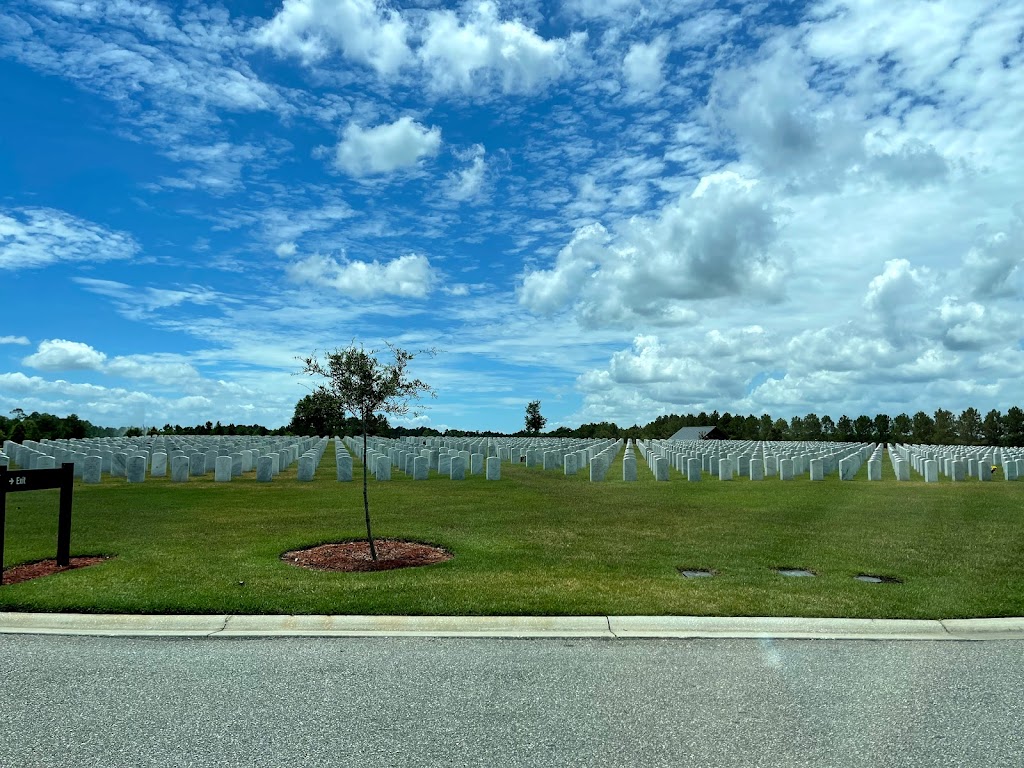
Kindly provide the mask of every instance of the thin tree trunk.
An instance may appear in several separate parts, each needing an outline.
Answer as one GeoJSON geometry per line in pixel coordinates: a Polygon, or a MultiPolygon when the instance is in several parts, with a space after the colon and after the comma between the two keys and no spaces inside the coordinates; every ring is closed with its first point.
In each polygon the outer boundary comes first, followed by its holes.
{"type": "Polygon", "coordinates": [[[363,432],[363,454],[362,458],[364,470],[363,473],[363,491],[365,518],[368,542],[372,560],[375,561],[378,559],[372,534],[368,500],[368,492],[367,477],[368,473],[367,458],[367,436],[365,426],[363,432]]]}

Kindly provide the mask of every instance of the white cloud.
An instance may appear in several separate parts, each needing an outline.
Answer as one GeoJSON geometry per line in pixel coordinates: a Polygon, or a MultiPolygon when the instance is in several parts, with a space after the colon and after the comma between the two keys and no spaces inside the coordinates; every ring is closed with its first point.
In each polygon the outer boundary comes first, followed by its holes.
{"type": "Polygon", "coordinates": [[[275,425],[287,422],[287,416],[299,396],[271,391],[260,391],[221,382],[189,382],[189,390],[201,385],[202,394],[154,394],[136,386],[125,388],[49,379],[14,372],[0,374],[0,408],[21,407],[28,412],[35,410],[58,414],[74,412],[95,424],[106,426],[159,425],[166,423],[190,425],[216,420],[226,423],[275,425]]]}
{"type": "Polygon", "coordinates": [[[287,270],[289,278],[296,282],[331,288],[343,294],[358,298],[381,296],[396,296],[410,298],[424,298],[430,291],[437,279],[427,257],[416,254],[407,254],[386,263],[354,261],[344,259],[340,262],[330,257],[315,254],[290,265],[287,270]]]}
{"type": "Polygon", "coordinates": [[[179,356],[167,354],[142,354],[138,355],[118,356],[109,360],[104,367],[104,373],[136,380],[150,380],[165,386],[193,386],[198,382],[200,375],[196,368],[179,356]]]}
{"type": "Polygon", "coordinates": [[[257,40],[281,53],[297,55],[307,63],[323,60],[333,49],[338,49],[349,59],[370,67],[383,75],[395,73],[410,60],[411,54],[407,44],[408,26],[401,13],[387,8],[376,0],[285,0],[281,9],[257,34],[257,40]]]}
{"type": "Polygon", "coordinates": [[[113,231],[54,208],[26,208],[0,209],[0,269],[36,268],[59,262],[96,262],[133,258],[140,248],[129,233],[113,231]]]}
{"type": "Polygon", "coordinates": [[[424,85],[433,92],[473,92],[493,87],[506,93],[531,92],[561,77],[569,70],[568,57],[582,44],[585,34],[563,39],[545,39],[518,18],[501,18],[498,5],[490,0],[466,3],[459,12],[443,9],[400,12],[374,0],[286,0],[280,11],[256,35],[257,41],[284,55],[296,55],[307,65],[330,66],[329,55],[336,49],[347,59],[370,67],[384,78],[397,80],[415,64],[424,85]]]}
{"type": "Polygon", "coordinates": [[[566,52],[572,43],[562,40],[545,40],[518,20],[504,21],[499,19],[497,5],[487,0],[472,4],[468,19],[462,20],[451,10],[429,12],[422,44],[417,53],[428,75],[427,82],[430,88],[441,91],[471,91],[493,79],[503,92],[528,92],[560,77],[566,68],[566,52]]]}
{"type": "Polygon", "coordinates": [[[127,317],[134,320],[140,320],[157,311],[188,304],[203,306],[215,305],[222,306],[232,303],[233,299],[209,288],[195,285],[176,288],[137,287],[116,281],[79,277],[74,277],[73,281],[93,293],[114,299],[119,311],[127,317]]]}
{"type": "Polygon", "coordinates": [[[891,313],[900,308],[915,304],[921,290],[928,288],[931,282],[926,269],[914,269],[906,259],[894,259],[886,262],[884,272],[871,280],[864,301],[866,308],[884,313],[891,313]]]}
{"type": "Polygon", "coordinates": [[[955,297],[947,296],[942,301],[937,311],[938,326],[942,341],[950,350],[976,350],[1004,345],[1007,336],[1012,336],[1019,325],[1019,319],[992,307],[986,307],[976,302],[962,302],[955,297]]]}
{"type": "Polygon", "coordinates": [[[275,249],[275,254],[282,258],[286,258],[294,256],[297,251],[297,245],[293,242],[282,242],[275,249]]]}
{"type": "Polygon", "coordinates": [[[645,95],[656,94],[663,86],[663,68],[668,51],[667,38],[661,35],[650,43],[633,43],[623,60],[623,75],[633,98],[641,98],[645,95]]]}
{"type": "Polygon", "coordinates": [[[29,12],[0,15],[0,52],[42,72],[60,75],[80,87],[100,94],[118,107],[121,117],[160,147],[170,146],[170,140],[220,122],[217,110],[244,112],[273,110],[285,114],[293,111],[279,89],[262,81],[238,53],[247,46],[244,25],[233,23],[226,13],[213,10],[183,10],[174,17],[157,5],[129,0],[99,0],[83,3],[50,3],[46,10],[39,4],[29,12]]]}
{"type": "Polygon", "coordinates": [[[208,145],[181,145],[167,149],[162,154],[176,162],[194,166],[187,168],[179,177],[163,177],[151,187],[156,188],[170,188],[183,190],[202,189],[214,195],[224,195],[241,189],[244,169],[262,161],[267,153],[265,148],[251,144],[234,145],[226,140],[208,145]]]}
{"type": "Polygon", "coordinates": [[[1024,262],[1024,222],[1018,219],[1008,231],[1001,231],[986,237],[978,244],[970,250],[964,260],[963,277],[973,296],[983,298],[1000,298],[1017,296],[1020,291],[1020,279],[1024,262]]]}
{"type": "Polygon", "coordinates": [[[29,339],[24,336],[14,336],[9,335],[5,336],[0,336],[0,345],[29,345],[30,343],[29,339]]]}
{"type": "Polygon", "coordinates": [[[23,364],[36,369],[46,371],[89,370],[101,370],[106,360],[105,354],[84,343],[58,339],[40,341],[36,352],[22,360],[23,364]]]}
{"type": "Polygon", "coordinates": [[[694,192],[664,207],[656,218],[632,218],[612,234],[599,224],[578,229],[571,242],[560,251],[552,269],[527,271],[518,292],[521,303],[534,311],[549,314],[571,304],[580,320],[589,325],[686,324],[698,318],[692,302],[714,298],[738,296],[773,301],[781,295],[787,270],[786,257],[776,247],[778,231],[773,205],[755,184],[730,172],[703,179],[694,192]]]}
{"type": "Polygon", "coordinates": [[[487,166],[485,158],[486,153],[483,145],[477,144],[468,151],[455,154],[461,161],[469,161],[469,165],[459,170],[449,173],[447,179],[448,187],[447,196],[454,201],[462,202],[474,200],[480,196],[485,186],[487,166]]]}
{"type": "Polygon", "coordinates": [[[435,126],[429,129],[405,115],[394,122],[365,129],[356,123],[350,123],[344,131],[341,141],[336,148],[335,165],[338,169],[357,177],[388,173],[417,166],[421,159],[435,156],[441,147],[441,129],[435,126]]]}

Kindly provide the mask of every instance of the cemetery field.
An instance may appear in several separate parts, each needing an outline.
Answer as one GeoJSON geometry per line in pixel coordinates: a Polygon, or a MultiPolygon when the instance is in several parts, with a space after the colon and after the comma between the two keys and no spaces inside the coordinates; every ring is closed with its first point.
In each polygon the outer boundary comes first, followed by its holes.
{"type": "MultiPolygon", "coordinates": [[[[1024,607],[1024,482],[896,482],[888,462],[881,482],[866,482],[866,467],[855,480],[736,481],[687,483],[673,468],[669,482],[657,482],[642,464],[638,482],[623,483],[621,452],[604,482],[505,463],[500,482],[473,475],[460,483],[432,475],[427,481],[414,481],[399,472],[389,482],[368,481],[375,535],[431,542],[452,550],[455,559],[428,567],[369,573],[330,573],[301,570],[279,559],[285,550],[364,536],[361,467],[356,461],[356,482],[336,483],[332,443],[312,482],[298,483],[294,465],[270,483],[257,483],[252,475],[217,484],[210,475],[175,484],[168,478],[150,478],[140,485],[106,477],[100,485],[75,484],[72,555],[114,555],[102,564],[0,588],[0,610],[135,613],[534,615],[691,615],[928,618],[1022,616],[1024,607]],[[803,568],[817,573],[815,578],[786,578],[775,568],[803,568]],[[860,574],[893,576],[903,583],[864,583],[853,578],[860,574]],[[713,578],[683,578],[679,569],[714,569],[713,578]]],[[[57,491],[8,494],[5,567],[55,556],[57,491]]]]}

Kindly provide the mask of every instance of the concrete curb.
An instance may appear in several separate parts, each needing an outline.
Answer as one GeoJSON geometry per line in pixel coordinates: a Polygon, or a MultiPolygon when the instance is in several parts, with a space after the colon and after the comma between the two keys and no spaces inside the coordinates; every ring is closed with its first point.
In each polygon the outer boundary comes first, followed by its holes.
{"type": "Polygon", "coordinates": [[[1024,618],[933,620],[804,618],[776,617],[594,616],[571,617],[343,616],[275,615],[139,615],[0,612],[0,634],[36,634],[148,637],[221,637],[226,638],[292,636],[331,637],[365,637],[376,636],[558,638],[737,638],[892,640],[1024,640],[1024,618]]]}

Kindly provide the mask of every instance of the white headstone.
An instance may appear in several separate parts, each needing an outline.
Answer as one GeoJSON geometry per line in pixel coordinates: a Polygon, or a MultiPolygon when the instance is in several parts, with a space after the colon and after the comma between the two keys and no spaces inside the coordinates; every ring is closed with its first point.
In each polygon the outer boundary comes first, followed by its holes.
{"type": "Polygon", "coordinates": [[[230,456],[218,456],[215,465],[215,482],[230,482],[232,475],[232,460],[230,456]]]}

